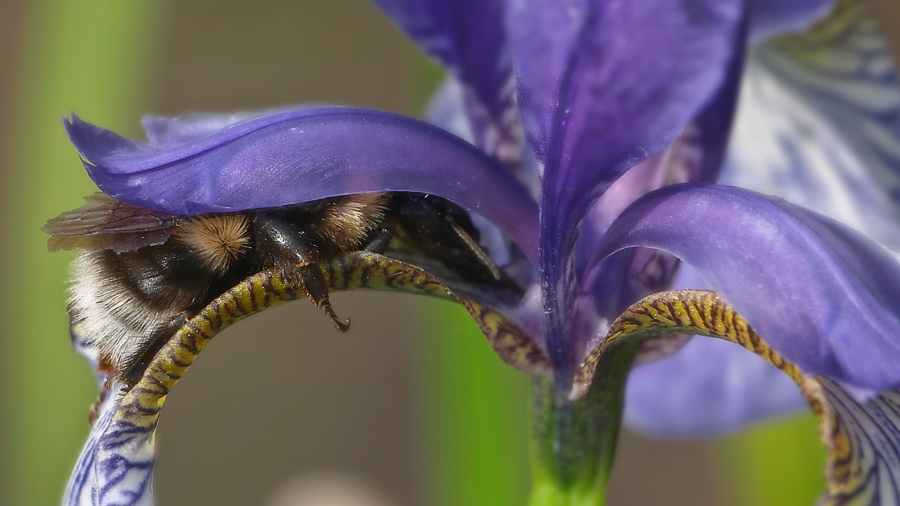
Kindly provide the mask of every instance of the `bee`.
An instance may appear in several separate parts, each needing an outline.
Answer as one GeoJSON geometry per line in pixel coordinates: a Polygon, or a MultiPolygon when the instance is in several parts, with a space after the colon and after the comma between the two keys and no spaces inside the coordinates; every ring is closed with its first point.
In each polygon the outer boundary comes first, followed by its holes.
{"type": "Polygon", "coordinates": [[[330,305],[327,287],[319,264],[341,253],[362,250],[383,253],[396,244],[398,257],[428,258],[430,265],[452,277],[494,284],[503,277],[487,252],[478,245],[479,234],[466,211],[445,199],[425,194],[383,192],[342,196],[285,207],[240,212],[189,216],[177,216],[127,204],[99,192],[86,198],[83,206],[48,221],[43,230],[50,235],[49,250],[82,249],[73,263],[68,309],[73,333],[99,354],[98,371],[130,387],[137,383],[155,353],[183,324],[214,299],[250,275],[272,268],[297,275],[312,302],[323,309],[341,331],[347,331],[350,324],[339,319],[330,305]]]}

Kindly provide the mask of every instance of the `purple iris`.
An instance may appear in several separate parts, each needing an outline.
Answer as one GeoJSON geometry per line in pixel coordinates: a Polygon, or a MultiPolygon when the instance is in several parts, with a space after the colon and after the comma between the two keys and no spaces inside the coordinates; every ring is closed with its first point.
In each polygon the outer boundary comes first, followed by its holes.
{"type": "MultiPolygon", "coordinates": [[[[805,27],[832,9],[828,0],[567,0],[375,0],[406,33],[449,69],[458,83],[457,109],[444,103],[443,112],[463,111],[470,143],[430,124],[383,112],[342,108],[291,109],[257,115],[194,115],[171,120],[145,119],[148,142],[136,142],[73,118],[66,128],[99,189],[122,201],[175,214],[233,211],[280,206],[346,194],[381,191],[415,191],[443,196],[478,214],[504,235],[492,248],[499,265],[532,290],[520,306],[493,308],[519,323],[551,360],[557,396],[564,397],[572,390],[576,366],[599,344],[613,319],[635,300],[673,284],[680,258],[693,268],[696,278],[721,293],[780,354],[807,372],[833,378],[862,394],[900,388],[900,259],[881,244],[833,220],[777,198],[715,183],[721,169],[744,70],[771,69],[776,83],[791,82],[792,63],[775,44],[747,52],[748,42],[780,30],[805,27]]],[[[729,377],[755,374],[769,382],[772,370],[748,359],[718,360],[732,352],[696,339],[670,358],[635,369],[625,416],[634,424],[656,432],[722,430],[797,403],[796,389],[773,379],[777,394],[721,383],[718,371],[684,364],[730,365],[729,377]],[[710,399],[733,406],[731,386],[736,386],[751,409],[717,412],[710,399]],[[665,401],[666,388],[678,395],[677,402],[665,401]]],[[[841,151],[842,168],[881,163],[885,178],[897,171],[883,130],[872,130],[859,141],[849,136],[851,155],[860,141],[882,142],[852,161],[841,151]]],[[[728,156],[727,177],[754,179],[754,171],[774,169],[772,160],[750,160],[737,151],[728,156]]],[[[83,488],[94,476],[82,466],[70,485],[70,499],[103,503],[107,487],[83,488]]],[[[784,148],[782,165],[809,184],[821,183],[801,149],[784,148]]],[[[817,99],[835,109],[815,118],[834,121],[859,109],[840,110],[839,104],[801,88],[788,90],[812,104],[817,99]]],[[[900,113],[873,120],[897,141],[900,113]]],[[[141,486],[132,498],[146,498],[146,478],[116,480],[141,486]]],[[[802,140],[787,126],[772,143],[802,140]]],[[[863,173],[850,192],[870,189],[872,178],[863,173]]],[[[99,420],[91,441],[102,438],[109,412],[99,420]]],[[[753,140],[738,125],[737,150],[753,140]]],[[[900,99],[891,66],[887,90],[900,99]]],[[[856,45],[861,51],[886,52],[885,46],[856,45]]],[[[655,357],[659,349],[647,349],[639,359],[655,357]]],[[[774,116],[786,112],[768,99],[774,116]]],[[[877,72],[877,61],[859,70],[877,72]]],[[[885,213],[870,218],[884,225],[885,213]]],[[[872,235],[896,248],[885,235],[872,235]]]]}

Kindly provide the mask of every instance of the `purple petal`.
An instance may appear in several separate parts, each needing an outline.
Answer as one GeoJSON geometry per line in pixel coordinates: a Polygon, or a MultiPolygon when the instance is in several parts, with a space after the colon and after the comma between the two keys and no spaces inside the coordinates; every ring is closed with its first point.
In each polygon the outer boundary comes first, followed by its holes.
{"type": "Polygon", "coordinates": [[[372,0],[425,51],[447,67],[463,83],[465,100],[477,145],[491,155],[506,153],[518,158],[518,139],[515,94],[511,60],[508,53],[505,28],[503,22],[504,0],[372,0]]]}
{"type": "Polygon", "coordinates": [[[175,214],[192,214],[276,207],[347,194],[381,191],[409,191],[438,194],[483,215],[507,233],[533,259],[536,255],[537,212],[534,200],[506,170],[472,145],[430,124],[388,113],[348,108],[318,108],[290,110],[263,114],[229,124],[209,115],[212,125],[228,125],[221,129],[203,126],[196,116],[184,121],[152,122],[155,142],[145,143],[129,140],[73,117],[67,124],[68,134],[84,159],[88,173],[105,193],[127,203],[175,214]]]}
{"type": "MultiPolygon", "coordinates": [[[[554,105],[552,129],[530,137],[548,141],[541,198],[541,270],[549,349],[562,387],[577,361],[567,318],[575,297],[567,287],[574,284],[570,255],[573,250],[579,223],[588,208],[624,171],[666,147],[722,86],[732,60],[744,43],[741,27],[742,1],[702,1],[672,2],[668,0],[641,2],[623,1],[591,2],[570,11],[569,25],[553,27],[576,35],[565,40],[558,37],[550,42],[571,45],[565,68],[559,79],[558,99],[553,90],[537,90],[528,75],[523,75],[521,103],[526,110],[535,105],[544,109],[548,101],[554,105]]],[[[555,68],[548,63],[542,72],[555,68]]],[[[535,127],[525,120],[526,129],[535,127]]],[[[519,60],[529,55],[515,54],[519,60]]]]}
{"type": "MultiPolygon", "coordinates": [[[[666,149],[629,169],[610,186],[609,190],[598,199],[584,219],[578,241],[578,255],[580,260],[587,261],[592,255],[603,235],[617,216],[642,195],[666,185],[684,182],[711,182],[716,180],[722,165],[736,107],[741,78],[743,58],[737,57],[732,59],[725,81],[696,117],[666,149]]],[[[610,317],[614,317],[629,304],[651,292],[646,292],[628,300],[610,317]]],[[[578,278],[590,277],[581,269],[578,278]]],[[[669,281],[661,279],[662,285],[667,286],[669,281]]],[[[598,298],[604,298],[605,294],[598,292],[598,298]]],[[[652,292],[663,288],[654,286],[652,292]]]]}
{"type": "Polygon", "coordinates": [[[637,246],[650,247],[670,252],[696,268],[707,282],[738,310],[773,349],[808,373],[830,376],[856,387],[880,391],[900,386],[900,305],[900,264],[897,257],[881,245],[836,222],[778,199],[732,187],[688,184],[663,188],[644,197],[624,212],[611,228],[598,250],[598,259],[624,248],[637,246]]]}
{"type": "Polygon", "coordinates": [[[707,102],[722,84],[733,55],[742,48],[740,0],[642,1],[589,1],[567,6],[544,0],[542,7],[510,8],[510,33],[516,37],[513,48],[520,81],[521,106],[527,113],[539,119],[541,123],[524,122],[531,138],[544,147],[545,193],[548,203],[562,207],[560,214],[581,211],[624,171],[666,147],[707,102]]]}
{"type": "Polygon", "coordinates": [[[506,17],[512,55],[516,73],[516,81],[521,118],[527,140],[539,159],[543,161],[549,139],[555,101],[559,93],[559,82],[573,46],[575,37],[583,21],[587,0],[533,0],[529,2],[517,0],[507,2],[506,17]]]}
{"type": "MultiPolygon", "coordinates": [[[[583,262],[590,262],[591,255],[615,218],[639,197],[666,184],[689,181],[696,182],[715,181],[722,162],[736,105],[743,58],[734,58],[724,83],[698,116],[666,150],[628,170],[598,200],[586,218],[579,239],[579,256],[583,262]]],[[[594,294],[594,311],[601,323],[588,333],[569,332],[574,338],[573,345],[579,360],[602,339],[602,329],[633,302],[651,293],[669,288],[675,273],[679,271],[679,260],[662,251],[638,248],[632,253],[618,255],[615,261],[601,263],[587,272],[583,268],[578,277],[582,280],[582,290],[594,294]]],[[[689,336],[670,336],[647,343],[639,350],[636,360],[652,360],[679,350],[688,340],[689,336]]],[[[671,403],[647,406],[654,413],[671,403]]],[[[645,423],[642,427],[648,432],[656,430],[656,426],[645,423]]],[[[683,386],[678,377],[666,379],[683,386]]]]}
{"type": "Polygon", "coordinates": [[[149,144],[159,149],[163,149],[181,144],[198,141],[223,129],[241,121],[253,118],[257,114],[249,113],[217,114],[213,113],[192,113],[173,118],[150,116],[144,116],[142,122],[149,144]]]}
{"type": "Polygon", "coordinates": [[[750,0],[749,5],[751,34],[753,39],[775,34],[780,32],[801,31],[810,27],[813,23],[826,15],[835,4],[835,0],[750,0]]]}
{"type": "MultiPolygon", "coordinates": [[[[578,257],[589,262],[593,252],[615,218],[639,197],[665,185],[683,182],[709,182],[715,180],[723,160],[737,97],[738,84],[740,80],[740,59],[736,58],[728,79],[713,99],[676,140],[664,151],[630,169],[612,184],[609,190],[600,197],[583,222],[578,241],[578,257]]],[[[602,262],[596,268],[580,275],[582,290],[595,294],[596,310],[608,321],[612,321],[630,304],[651,293],[669,288],[680,262],[667,253],[657,250],[637,249],[630,259],[621,258],[621,262],[602,262]],[[617,282],[611,281],[620,275],[610,270],[621,271],[628,274],[617,282]]],[[[573,333],[577,341],[576,349],[580,354],[591,347],[583,337],[573,333]]]]}
{"type": "MultiPolygon", "coordinates": [[[[793,203],[819,209],[895,250],[900,249],[900,234],[897,225],[900,158],[894,155],[900,145],[900,87],[891,51],[877,21],[865,4],[846,4],[841,19],[835,19],[827,31],[819,30],[816,36],[788,36],[755,47],[748,59],[739,112],[732,137],[728,160],[720,181],[766,193],[777,193],[793,203]]],[[[791,381],[752,355],[709,339],[694,339],[690,350],[634,370],[629,380],[625,420],[639,430],[660,435],[706,434],[732,430],[745,422],[791,410],[804,403],[791,381]],[[795,403],[788,402],[792,391],[795,403]]],[[[685,265],[678,277],[677,288],[709,288],[705,283],[681,283],[687,271],[694,271],[685,265]]]]}
{"type": "Polygon", "coordinates": [[[558,95],[532,96],[533,101],[550,101],[555,104],[551,131],[542,136],[548,139],[541,207],[549,213],[542,222],[546,239],[560,245],[558,233],[574,227],[586,209],[621,173],[667,146],[720,88],[735,53],[739,54],[743,39],[740,35],[741,1],[699,0],[675,3],[668,0],[636,2],[622,0],[589,3],[579,17],[583,18],[574,50],[568,56],[558,95]]]}

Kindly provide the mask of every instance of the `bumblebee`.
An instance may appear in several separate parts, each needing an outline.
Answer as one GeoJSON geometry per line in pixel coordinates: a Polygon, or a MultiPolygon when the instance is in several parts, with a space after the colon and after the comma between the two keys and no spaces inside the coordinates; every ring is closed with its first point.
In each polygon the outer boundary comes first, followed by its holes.
{"type": "Polygon", "coordinates": [[[349,322],[341,321],[332,309],[319,263],[341,253],[360,250],[384,253],[392,248],[397,258],[425,259],[429,269],[443,271],[447,276],[483,283],[497,283],[503,278],[486,251],[479,246],[479,234],[466,211],[444,199],[425,194],[384,192],[342,196],[285,207],[230,213],[189,216],[172,215],[120,202],[100,192],[86,198],[86,205],[49,220],[43,230],[50,235],[49,250],[82,249],[72,266],[72,281],[68,308],[72,332],[99,354],[98,371],[129,386],[135,384],[156,352],[183,324],[214,299],[249,276],[267,269],[280,269],[298,277],[310,300],[325,311],[341,332],[349,329],[349,322]]]}

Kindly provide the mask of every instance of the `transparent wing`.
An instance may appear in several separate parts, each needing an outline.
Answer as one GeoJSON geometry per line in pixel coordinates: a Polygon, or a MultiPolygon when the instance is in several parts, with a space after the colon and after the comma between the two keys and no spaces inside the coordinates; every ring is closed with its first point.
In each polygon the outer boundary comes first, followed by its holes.
{"type": "Polygon", "coordinates": [[[41,230],[52,236],[48,241],[48,250],[53,251],[79,248],[86,249],[112,249],[118,252],[133,250],[143,246],[164,243],[169,236],[173,228],[185,222],[190,218],[156,211],[120,202],[99,191],[85,198],[85,204],[79,208],[65,212],[47,222],[41,230]]]}

